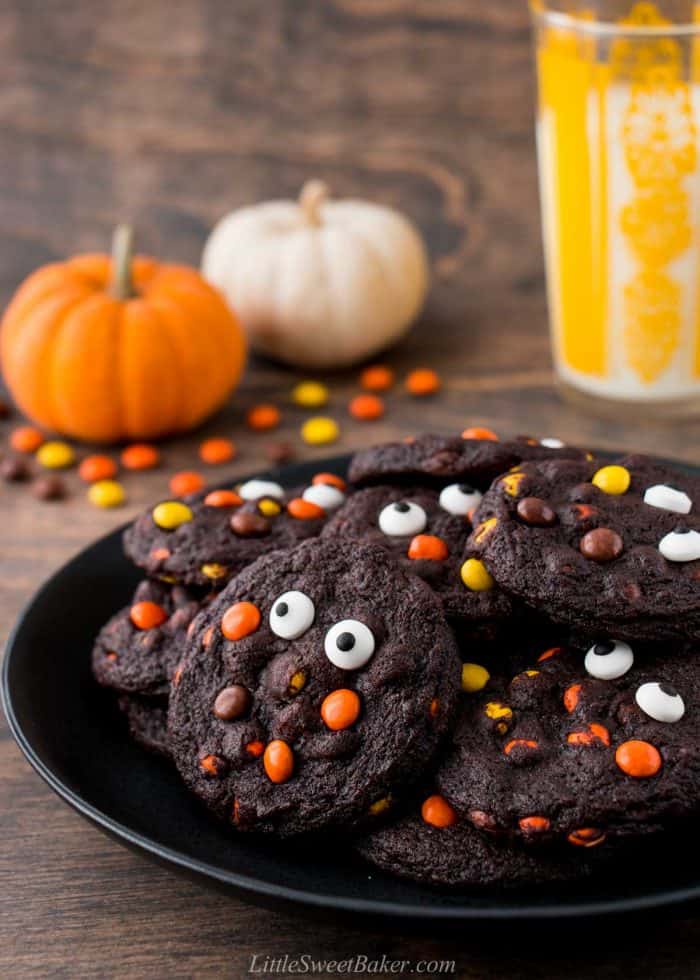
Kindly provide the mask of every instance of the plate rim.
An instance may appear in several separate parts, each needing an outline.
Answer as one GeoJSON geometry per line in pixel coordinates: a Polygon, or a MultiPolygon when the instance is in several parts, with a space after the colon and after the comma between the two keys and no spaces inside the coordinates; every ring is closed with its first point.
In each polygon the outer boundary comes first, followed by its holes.
{"type": "MultiPolygon", "coordinates": [[[[534,906],[508,903],[485,907],[474,905],[405,904],[401,902],[323,893],[271,883],[243,873],[226,870],[163,845],[156,839],[136,831],[85,800],[80,794],[69,787],[42,759],[23,730],[14,710],[10,674],[18,636],[33,608],[54,586],[56,579],[66,573],[92,549],[122,534],[132,521],[127,521],[89,543],[50,574],[22,607],[8,635],[4,651],[0,689],[0,698],[10,732],[27,762],[56,795],[81,815],[112,835],[121,844],[134,846],[146,855],[186,872],[232,887],[254,902],[256,897],[281,900],[304,909],[348,911],[371,917],[403,920],[429,920],[433,923],[476,920],[547,921],[639,913],[653,909],[664,909],[700,900],[700,882],[652,895],[645,894],[629,898],[604,900],[588,899],[563,903],[554,901],[534,906]]],[[[311,460],[302,460],[287,467],[257,471],[253,475],[236,478],[236,482],[262,477],[283,479],[285,471],[293,467],[346,468],[352,453],[311,460]]],[[[659,457],[663,463],[688,469],[700,475],[700,466],[689,462],[659,457]]],[[[592,449],[594,454],[603,458],[630,454],[592,449]]]]}

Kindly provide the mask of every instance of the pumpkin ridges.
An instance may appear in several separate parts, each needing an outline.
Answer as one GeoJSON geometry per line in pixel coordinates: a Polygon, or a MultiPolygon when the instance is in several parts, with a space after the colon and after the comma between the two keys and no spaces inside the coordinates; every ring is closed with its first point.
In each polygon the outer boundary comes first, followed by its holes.
{"type": "Polygon", "coordinates": [[[53,263],[35,271],[21,285],[12,298],[5,310],[2,321],[3,344],[8,336],[8,341],[13,340],[25,317],[47,297],[66,286],[66,280],[63,263],[53,263]]]}
{"type": "Polygon", "coordinates": [[[4,339],[3,346],[3,370],[14,398],[21,410],[31,418],[50,429],[54,429],[56,425],[51,399],[51,385],[52,345],[65,317],[82,303],[88,294],[81,287],[67,287],[62,290],[46,296],[39,301],[29,317],[17,320],[4,339]],[[22,377],[22,385],[12,385],[12,379],[22,377]]]}
{"type": "Polygon", "coordinates": [[[55,425],[63,432],[73,437],[92,442],[106,442],[121,423],[121,406],[118,398],[104,396],[107,391],[114,390],[113,379],[119,351],[119,304],[104,293],[94,293],[64,318],[53,344],[51,392],[55,425]]]}

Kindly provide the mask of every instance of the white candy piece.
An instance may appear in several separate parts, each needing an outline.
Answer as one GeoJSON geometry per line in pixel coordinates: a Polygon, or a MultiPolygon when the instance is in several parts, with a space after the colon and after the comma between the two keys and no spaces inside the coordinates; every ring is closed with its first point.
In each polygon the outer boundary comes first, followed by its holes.
{"type": "Polygon", "coordinates": [[[371,658],[375,649],[375,640],[372,632],[365,624],[357,620],[349,619],[334,624],[327,632],[324,642],[324,649],[327,657],[335,666],[343,670],[355,670],[364,666],[371,658]]]}
{"type": "Polygon", "coordinates": [[[584,664],[586,670],[592,677],[603,680],[611,680],[621,677],[630,670],[634,661],[634,657],[631,647],[622,641],[600,641],[589,649],[585,657],[584,664]]]}
{"type": "Polygon", "coordinates": [[[650,717],[657,721],[667,723],[676,723],[682,718],[685,712],[685,707],[682,697],[674,690],[668,689],[664,684],[656,682],[648,682],[640,686],[635,693],[635,699],[640,708],[650,717]]]}
{"type": "Polygon", "coordinates": [[[427,515],[421,506],[409,501],[399,501],[384,507],[379,515],[378,524],[381,531],[388,536],[411,536],[421,533],[427,525],[427,515]]]}
{"type": "Polygon", "coordinates": [[[439,502],[440,506],[449,513],[456,516],[465,516],[474,508],[478,505],[482,498],[482,494],[477,490],[465,484],[455,484],[447,485],[440,493],[439,502]]]}
{"type": "Polygon", "coordinates": [[[345,501],[345,495],[337,487],[327,484],[316,484],[308,487],[303,491],[302,498],[320,507],[326,511],[330,511],[338,508],[345,501]]]}
{"type": "Polygon", "coordinates": [[[692,507],[692,502],[689,496],[684,492],[665,485],[654,485],[646,489],[643,500],[647,504],[654,507],[682,514],[688,514],[692,507]]]}
{"type": "Polygon", "coordinates": [[[668,560],[674,562],[686,562],[700,559],[700,533],[691,529],[685,530],[674,530],[663,537],[658,546],[660,553],[668,560]]]}
{"type": "Polygon", "coordinates": [[[242,484],[238,490],[239,494],[244,500],[251,501],[257,500],[264,497],[268,497],[280,500],[284,498],[284,489],[276,482],[257,479],[252,479],[242,484]]]}
{"type": "Polygon", "coordinates": [[[270,611],[269,621],[272,632],[283,639],[297,639],[310,628],[314,621],[315,615],[315,608],[311,599],[305,594],[298,590],[294,590],[283,593],[275,600],[270,611]]]}
{"type": "Polygon", "coordinates": [[[540,445],[547,448],[555,449],[559,449],[564,448],[565,444],[562,440],[554,437],[547,437],[540,440],[540,445]]]}

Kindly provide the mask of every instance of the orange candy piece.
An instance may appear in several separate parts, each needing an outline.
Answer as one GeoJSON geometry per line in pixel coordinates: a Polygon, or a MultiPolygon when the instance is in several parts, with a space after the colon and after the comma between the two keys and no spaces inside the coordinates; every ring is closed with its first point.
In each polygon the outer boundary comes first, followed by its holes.
{"type": "Polygon", "coordinates": [[[646,778],[656,775],[662,767],[662,758],[658,750],[651,743],[641,740],[630,740],[619,745],[615,753],[615,760],[620,769],[632,778],[646,778]]]}
{"type": "Polygon", "coordinates": [[[121,454],[121,463],[126,469],[133,470],[144,470],[154,468],[159,465],[160,459],[160,455],[156,447],[145,443],[136,443],[129,446],[125,447],[121,454]]]}
{"type": "Polygon", "coordinates": [[[504,748],[504,754],[509,755],[515,748],[520,747],[531,748],[533,749],[538,747],[538,744],[536,740],[520,738],[516,738],[509,741],[504,748]]]}
{"type": "Polygon", "coordinates": [[[272,782],[277,784],[286,782],[292,776],[294,769],[294,758],[292,750],[287,743],[278,738],[268,743],[264,751],[263,764],[268,777],[272,782]]]}
{"type": "Polygon", "coordinates": [[[597,828],[591,827],[583,827],[573,831],[568,834],[567,839],[571,844],[588,848],[596,846],[604,842],[606,836],[604,832],[597,828]]]}
{"type": "Polygon", "coordinates": [[[351,399],[348,408],[349,414],[359,421],[370,421],[378,419],[383,416],[385,409],[383,400],[374,394],[360,394],[351,399]]]}
{"type": "Polygon", "coordinates": [[[462,433],[462,438],[466,439],[495,441],[499,441],[499,438],[490,428],[476,426],[466,428],[462,433]]]}
{"type": "Polygon", "coordinates": [[[104,455],[97,454],[86,457],[80,464],[78,472],[81,479],[87,483],[93,483],[102,480],[111,479],[117,474],[117,465],[111,457],[104,455]]]}
{"type": "Polygon", "coordinates": [[[247,423],[250,428],[257,431],[263,431],[273,429],[279,425],[281,416],[279,410],[275,405],[266,403],[254,406],[248,411],[246,418],[247,423]]]}
{"type": "Polygon", "coordinates": [[[22,426],[13,430],[9,438],[10,445],[15,451],[25,453],[33,453],[44,443],[45,438],[41,431],[34,427],[30,426],[22,426]]]}
{"type": "Polygon", "coordinates": [[[200,445],[199,450],[199,455],[202,461],[208,464],[213,465],[223,464],[235,458],[237,451],[235,444],[229,439],[222,437],[213,437],[203,441],[200,445]]]}
{"type": "Polygon", "coordinates": [[[563,699],[564,705],[567,711],[570,713],[574,711],[578,703],[582,686],[581,684],[573,684],[564,692],[563,699]]]}
{"type": "Polygon", "coordinates": [[[246,751],[252,756],[256,758],[260,757],[265,751],[265,747],[264,742],[257,740],[251,742],[246,745],[246,751]]]}
{"type": "Polygon", "coordinates": [[[439,828],[444,828],[454,824],[457,820],[456,812],[442,796],[436,794],[427,798],[423,803],[421,809],[421,815],[424,822],[439,828]]]}
{"type": "Polygon", "coordinates": [[[169,482],[169,487],[172,494],[178,497],[186,496],[197,492],[204,488],[205,482],[202,476],[198,473],[194,471],[182,471],[173,475],[169,482]]]}
{"type": "Polygon", "coordinates": [[[321,472],[314,475],[312,479],[312,485],[327,485],[334,486],[341,491],[344,492],[347,486],[345,480],[335,474],[326,472],[321,472]]]}
{"type": "Polygon", "coordinates": [[[562,647],[554,647],[550,648],[544,652],[537,658],[537,662],[542,662],[560,654],[562,651],[562,647]]]}
{"type": "Polygon", "coordinates": [[[156,603],[151,601],[142,601],[133,605],[130,610],[130,617],[132,622],[138,629],[147,630],[162,625],[168,618],[167,614],[163,607],[156,603]]]}
{"type": "Polygon", "coordinates": [[[384,365],[375,364],[369,366],[363,370],[360,376],[360,386],[367,391],[385,391],[389,389],[393,386],[395,380],[395,376],[392,369],[384,365]]]}
{"type": "Polygon", "coordinates": [[[358,718],[361,706],[360,698],[355,691],[348,689],[337,689],[326,696],[321,706],[321,717],[328,728],[334,731],[349,728],[358,718]]]}
{"type": "Polygon", "coordinates": [[[221,627],[223,633],[226,638],[234,641],[239,640],[256,631],[260,625],[261,617],[260,610],[251,602],[243,601],[234,604],[227,609],[222,618],[221,627]]]}
{"type": "Polygon", "coordinates": [[[227,490],[215,490],[206,495],[203,503],[207,506],[224,508],[225,507],[237,507],[243,502],[241,497],[235,491],[227,490]]]}
{"type": "Polygon", "coordinates": [[[225,765],[222,759],[218,756],[209,754],[199,759],[199,763],[200,769],[208,775],[217,776],[223,771],[225,765]]]}
{"type": "Polygon", "coordinates": [[[408,550],[408,558],[416,560],[420,559],[437,560],[445,560],[448,556],[448,548],[444,541],[439,537],[433,535],[421,534],[415,536],[411,541],[408,550]]]}
{"type": "Polygon", "coordinates": [[[434,370],[426,368],[419,368],[410,372],[406,378],[405,383],[406,390],[414,396],[421,397],[433,394],[440,390],[442,383],[438,375],[434,370]]]}
{"type": "Polygon", "coordinates": [[[297,519],[304,520],[319,518],[325,516],[325,511],[319,506],[302,498],[295,498],[288,502],[287,509],[288,513],[293,517],[297,519]]]}
{"type": "Polygon", "coordinates": [[[544,832],[550,828],[550,820],[542,816],[530,816],[519,819],[519,827],[523,833],[528,834],[544,832]]]}
{"type": "Polygon", "coordinates": [[[590,723],[587,730],[574,732],[567,735],[567,741],[571,744],[588,745],[598,741],[606,746],[610,746],[610,736],[608,731],[603,725],[596,723],[590,723]]]}

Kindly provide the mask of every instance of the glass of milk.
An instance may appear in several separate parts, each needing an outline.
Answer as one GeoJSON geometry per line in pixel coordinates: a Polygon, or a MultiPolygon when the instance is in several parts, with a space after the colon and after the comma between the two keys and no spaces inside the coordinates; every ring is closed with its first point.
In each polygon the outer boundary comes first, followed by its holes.
{"type": "Polygon", "coordinates": [[[700,3],[666,2],[550,4],[543,0],[531,0],[539,86],[537,136],[543,232],[554,364],[560,383],[569,397],[618,413],[626,408],[658,415],[700,415],[700,3]]]}

